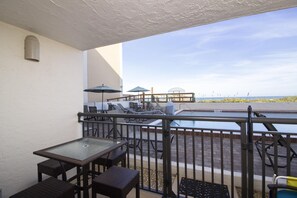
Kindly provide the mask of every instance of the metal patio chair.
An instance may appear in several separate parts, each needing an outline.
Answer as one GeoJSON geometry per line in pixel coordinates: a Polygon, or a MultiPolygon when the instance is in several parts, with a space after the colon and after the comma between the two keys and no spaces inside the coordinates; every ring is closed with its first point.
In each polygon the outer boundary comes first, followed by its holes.
{"type": "Polygon", "coordinates": [[[267,185],[270,191],[269,192],[269,197],[272,198],[293,198],[297,197],[297,177],[287,176],[278,176],[274,175],[273,180],[273,184],[269,184],[267,185]],[[285,183],[281,183],[280,181],[282,180],[286,181],[285,183]]]}
{"type": "MultiPolygon", "coordinates": [[[[136,132],[130,131],[129,130],[128,137],[126,133],[123,133],[123,138],[127,140],[128,142],[128,146],[131,148],[136,147],[134,148],[138,148],[142,153],[142,148],[147,147],[145,146],[142,147],[141,144],[144,143],[150,144],[152,149],[158,153],[160,153],[160,159],[164,158],[163,157],[163,149],[162,145],[163,139],[162,134],[160,133],[151,132],[150,129],[148,129],[140,127],[139,131],[134,131],[136,132]]],[[[171,133],[170,138],[170,143],[172,143],[174,139],[175,135],[171,133]]]]}
{"type": "MultiPolygon", "coordinates": [[[[256,139],[255,145],[261,159],[265,161],[265,165],[272,167],[274,166],[274,157],[285,159],[285,163],[288,156],[290,160],[290,162],[295,158],[297,158],[297,154],[295,150],[291,147],[283,136],[277,133],[273,133],[269,135],[272,137],[262,137],[257,140],[256,139]],[[279,151],[277,155],[277,157],[274,152],[274,147],[277,146],[279,151]],[[262,147],[264,144],[264,156],[262,156],[262,152],[263,148],[262,147]],[[287,150],[289,150],[289,157],[287,154],[287,150]],[[276,137],[277,141],[275,143],[274,140],[276,137]],[[264,159],[267,157],[268,161],[264,159]],[[280,152],[282,148],[283,152],[280,152]]],[[[263,123],[264,127],[265,126],[268,131],[277,132],[277,129],[270,123],[263,123]]],[[[260,113],[256,112],[254,112],[254,116],[266,118],[266,116],[260,113]]],[[[278,164],[277,167],[282,168],[288,167],[287,166],[287,164],[278,164]]]]}

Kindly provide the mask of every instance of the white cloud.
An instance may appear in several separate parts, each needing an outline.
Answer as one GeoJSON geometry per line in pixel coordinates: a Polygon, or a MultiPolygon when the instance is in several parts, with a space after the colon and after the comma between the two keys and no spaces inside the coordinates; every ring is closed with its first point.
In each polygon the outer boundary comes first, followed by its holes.
{"type": "Polygon", "coordinates": [[[273,12],[264,14],[253,16],[244,17],[216,23],[179,31],[172,33],[167,36],[186,38],[192,38],[198,48],[207,44],[210,42],[218,42],[222,40],[230,40],[228,39],[237,40],[254,40],[263,41],[278,38],[282,38],[297,37],[297,27],[296,18],[288,18],[280,16],[277,12],[273,12]]]}
{"type": "Polygon", "coordinates": [[[296,94],[297,80],[296,82],[297,70],[297,58],[293,55],[297,53],[291,52],[274,52],[272,53],[263,55],[254,60],[241,60],[232,64],[234,65],[220,65],[213,66],[205,70],[198,69],[194,71],[191,71],[191,74],[196,73],[195,77],[191,78],[187,76],[179,77],[172,81],[188,91],[196,92],[198,95],[213,96],[246,96],[248,92],[251,95],[289,95],[296,94]]]}
{"type": "MultiPolygon", "coordinates": [[[[160,58],[155,60],[158,64],[158,68],[147,63],[151,60],[141,60],[135,63],[130,71],[129,81],[134,83],[132,87],[140,85],[147,88],[154,87],[155,92],[167,92],[170,88],[178,86],[189,92],[194,92],[199,96],[246,96],[249,92],[251,96],[255,95],[290,95],[297,94],[297,55],[297,47],[292,46],[292,41],[297,43],[297,28],[296,17],[288,17],[285,12],[275,12],[266,14],[241,18],[179,31],[165,35],[168,42],[167,50],[173,43],[178,43],[178,48],[170,50],[170,55],[160,53],[160,58]],[[278,38],[282,45],[274,44],[274,40],[269,40],[278,38]],[[169,60],[163,60],[164,56],[169,57],[169,60]],[[181,43],[187,43],[182,46],[181,43]]],[[[124,84],[127,79],[124,78],[124,84]]],[[[136,56],[138,52],[134,52],[136,56]]]]}

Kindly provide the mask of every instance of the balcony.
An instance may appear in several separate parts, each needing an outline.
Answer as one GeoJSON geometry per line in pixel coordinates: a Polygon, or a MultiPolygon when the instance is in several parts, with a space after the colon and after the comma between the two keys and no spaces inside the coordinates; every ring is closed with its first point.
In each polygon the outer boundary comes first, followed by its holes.
{"type": "Polygon", "coordinates": [[[79,122],[82,123],[83,136],[92,136],[124,139],[128,141],[128,154],[127,167],[141,171],[140,185],[142,189],[168,197],[176,196],[181,197],[187,196],[216,197],[252,197],[255,191],[262,198],[268,191],[267,184],[271,183],[273,174],[297,176],[297,158],[293,152],[297,151],[296,133],[281,131],[259,131],[253,130],[254,126],[272,123],[284,125],[288,124],[296,126],[297,122],[295,118],[290,119],[280,118],[263,118],[251,117],[251,109],[244,117],[216,117],[206,116],[202,117],[186,116],[143,115],[78,113],[79,122]],[[209,122],[212,128],[185,127],[174,124],[174,120],[198,121],[209,122]],[[236,123],[239,129],[221,128],[219,123],[236,123]],[[267,143],[271,144],[273,155],[269,155],[273,161],[269,161],[265,148],[267,143]],[[281,134],[282,138],[287,142],[287,146],[278,146],[278,140],[276,134],[281,134]],[[194,194],[199,191],[200,195],[194,194]]]}

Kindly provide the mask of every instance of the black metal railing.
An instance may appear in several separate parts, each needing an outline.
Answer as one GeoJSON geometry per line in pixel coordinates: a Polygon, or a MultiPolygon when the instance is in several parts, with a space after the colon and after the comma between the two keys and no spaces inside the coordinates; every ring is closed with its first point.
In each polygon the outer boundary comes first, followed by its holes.
{"type": "MultiPolygon", "coordinates": [[[[258,183],[255,190],[262,191],[262,197],[264,197],[267,190],[266,186],[269,179],[275,173],[279,174],[294,175],[297,169],[296,159],[289,160],[288,157],[292,154],[291,150],[287,148],[285,153],[282,152],[287,163],[285,168],[279,168],[279,161],[278,148],[273,148],[274,154],[272,157],[273,163],[272,167],[265,165],[265,160],[262,160],[258,152],[254,152],[257,147],[256,143],[259,138],[262,138],[260,143],[262,146],[260,152],[265,159],[266,153],[264,145],[272,141],[273,145],[277,146],[278,140],[276,136],[268,137],[269,135],[280,132],[262,131],[253,131],[253,125],[256,123],[262,123],[297,124],[297,119],[280,119],[258,118],[251,117],[252,110],[250,109],[245,118],[200,117],[190,116],[142,115],[78,113],[79,122],[82,122],[83,136],[90,136],[125,139],[128,143],[127,153],[128,151],[127,167],[140,170],[140,184],[141,188],[154,192],[163,194],[164,197],[180,197],[185,196],[204,197],[208,195],[212,197],[236,197],[236,193],[241,194],[241,197],[253,197],[255,183],[258,183]],[[213,122],[213,128],[207,128],[172,126],[169,124],[174,120],[204,121],[213,122]],[[237,123],[238,129],[215,128],[217,122],[237,123]],[[194,194],[200,191],[200,195],[194,194]]],[[[296,150],[296,142],[294,133],[283,133],[282,134],[290,147],[296,150]]]]}
{"type": "Polygon", "coordinates": [[[296,131],[292,132],[284,131],[258,131],[252,130],[253,138],[248,141],[252,144],[251,150],[249,154],[251,159],[253,160],[253,164],[249,168],[250,175],[252,175],[255,177],[253,181],[254,186],[252,186],[248,189],[252,192],[256,188],[255,190],[261,192],[261,196],[263,197],[267,196],[265,192],[267,192],[267,184],[271,183],[272,181],[271,177],[275,174],[278,175],[284,175],[297,176],[297,119],[291,118],[292,119],[284,118],[251,118],[251,125],[259,124],[288,125],[288,124],[296,126],[296,131]]]}
{"type": "MultiPolygon", "coordinates": [[[[177,170],[177,180],[175,188],[177,188],[177,192],[184,192],[184,195],[192,195],[185,190],[180,190],[181,177],[197,180],[203,184],[205,184],[205,189],[202,188],[201,197],[216,197],[215,194],[207,194],[216,192],[224,195],[219,191],[223,190],[224,185],[230,185],[230,197],[234,197],[236,192],[234,192],[235,177],[236,173],[241,173],[241,164],[240,162],[242,149],[240,142],[240,136],[244,131],[245,126],[243,122],[242,126],[242,130],[211,129],[195,128],[183,128],[179,127],[171,129],[177,138],[175,146],[171,152],[175,154],[172,160],[177,170]],[[216,189],[210,189],[216,185],[210,185],[210,183],[217,185],[216,189]]],[[[186,184],[183,188],[186,189],[192,189],[186,184]]],[[[236,181],[237,183],[242,181],[236,181]]],[[[244,182],[242,185],[246,185],[244,182]]]]}

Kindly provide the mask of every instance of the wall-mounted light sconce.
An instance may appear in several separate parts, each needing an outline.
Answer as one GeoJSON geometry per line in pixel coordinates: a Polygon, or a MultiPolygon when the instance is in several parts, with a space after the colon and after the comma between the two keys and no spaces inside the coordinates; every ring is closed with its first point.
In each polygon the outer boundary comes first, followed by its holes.
{"type": "Polygon", "coordinates": [[[39,62],[40,57],[39,56],[39,42],[37,38],[34,36],[30,35],[25,38],[25,45],[24,49],[25,49],[24,56],[26,60],[29,60],[39,62]]]}

